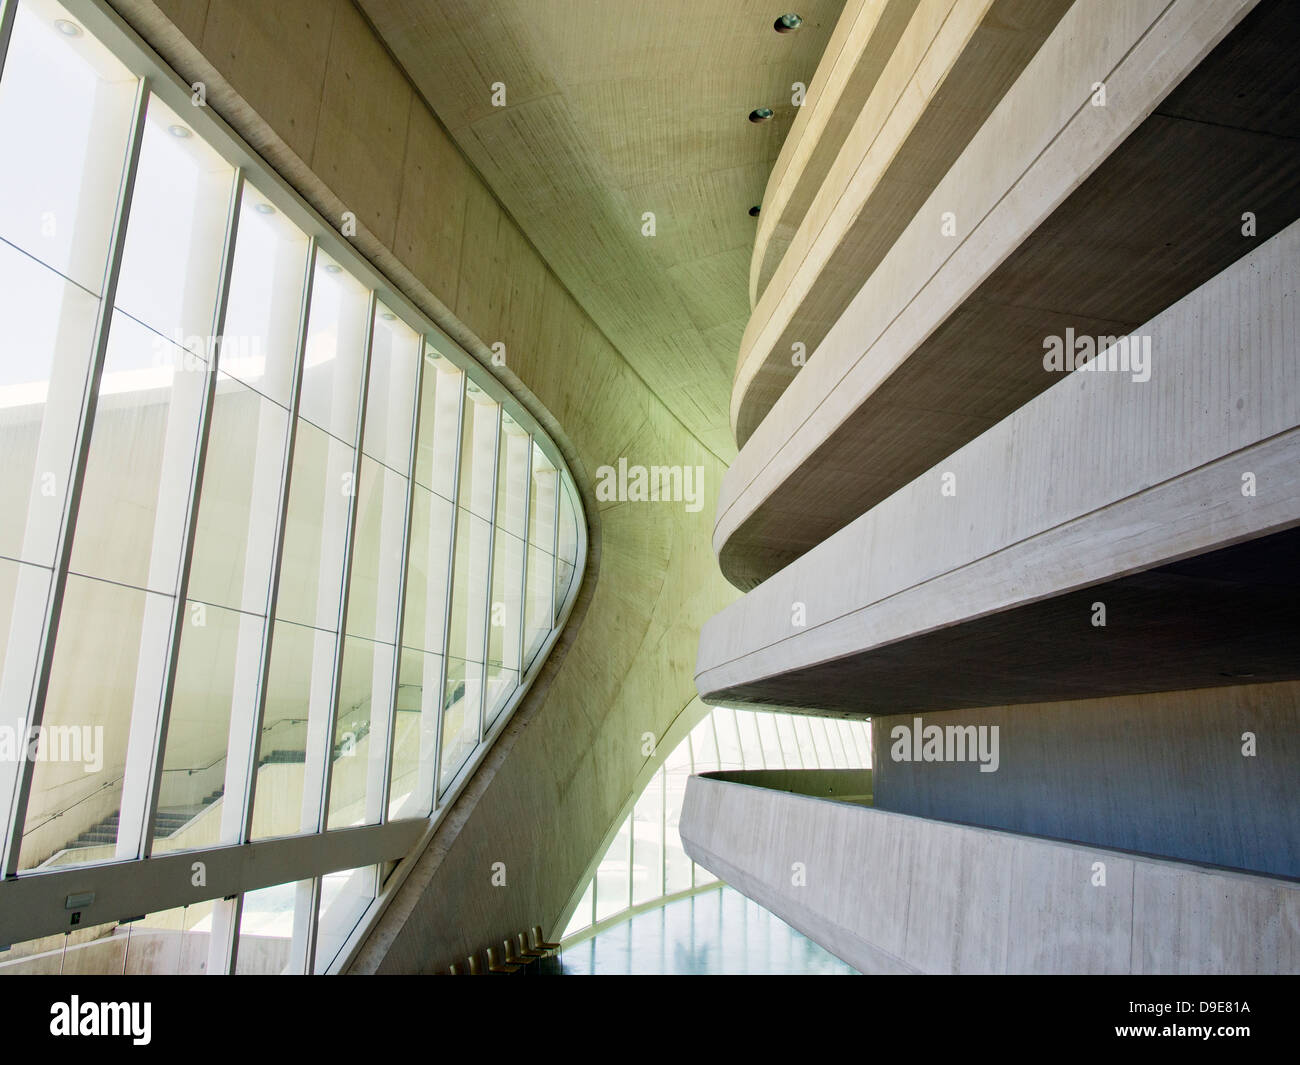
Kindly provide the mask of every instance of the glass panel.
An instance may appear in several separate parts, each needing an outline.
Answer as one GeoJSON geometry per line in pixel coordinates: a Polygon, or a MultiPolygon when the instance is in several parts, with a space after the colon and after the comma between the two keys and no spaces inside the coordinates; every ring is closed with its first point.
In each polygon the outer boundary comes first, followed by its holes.
{"type": "Polygon", "coordinates": [[[495,521],[498,528],[503,528],[522,541],[525,536],[525,508],[530,485],[528,468],[531,438],[508,414],[502,413],[499,439],[495,521]]]}
{"type": "Polygon", "coordinates": [[[350,870],[339,871],[322,876],[317,935],[315,973],[325,973],[333,962],[377,895],[378,885],[378,867],[371,866],[350,870]]]}
{"type": "Polygon", "coordinates": [[[744,769],[744,762],[736,724],[734,711],[728,707],[716,707],[713,712],[713,717],[719,749],[719,769],[744,769]]]}
{"type": "Polygon", "coordinates": [[[774,715],[776,728],[781,745],[784,765],[788,768],[806,768],[802,758],[798,739],[795,732],[792,715],[784,714],[774,715]]]}
{"type": "Polygon", "coordinates": [[[412,426],[415,408],[416,379],[422,339],[382,304],[377,307],[367,390],[367,411],[363,453],[404,475],[409,475],[412,426]]]}
{"type": "Polygon", "coordinates": [[[756,723],[760,738],[760,744],[765,768],[786,768],[783,753],[774,715],[770,713],[758,712],[752,715],[756,723]]]}
{"type": "Polygon", "coordinates": [[[451,542],[452,504],[417,484],[414,493],[403,629],[403,642],[408,647],[441,653],[443,642],[451,542]]]}
{"type": "Polygon", "coordinates": [[[491,540],[489,523],[461,509],[458,515],[448,648],[448,678],[445,699],[441,788],[445,788],[467,759],[479,740],[479,710],[482,696],[484,643],[487,614],[488,569],[491,540]]]}
{"type": "Polygon", "coordinates": [[[665,890],[669,894],[690,889],[691,885],[691,861],[687,856],[680,838],[679,827],[681,811],[688,779],[691,773],[690,757],[688,745],[684,740],[665,762],[665,890]]]}
{"type": "Polygon", "coordinates": [[[820,765],[811,730],[809,724],[809,719],[803,715],[793,715],[792,722],[797,740],[800,759],[804,768],[818,768],[820,765]]]}
{"type": "Polygon", "coordinates": [[[487,668],[487,720],[490,727],[507,704],[520,680],[520,641],[523,610],[523,575],[525,542],[498,527],[495,536],[487,668]]]}
{"type": "Polygon", "coordinates": [[[354,451],[314,426],[299,420],[296,440],[277,604],[277,617],[300,624],[313,625],[332,631],[337,629],[354,451]]]}
{"type": "Polygon", "coordinates": [[[265,838],[315,830],[317,796],[307,796],[304,789],[309,721],[324,720],[328,712],[332,685],[336,635],[311,628],[277,620],[274,626],[265,711],[259,743],[252,838],[265,838]]]}
{"type": "Polygon", "coordinates": [[[188,590],[191,599],[264,615],[266,611],[288,431],[288,411],[223,373],[218,373],[188,590]]]}
{"type": "Polygon", "coordinates": [[[306,236],[271,205],[247,182],[244,188],[221,347],[220,370],[288,410],[290,404],[308,244],[306,236]]]}
{"type": "Polygon", "coordinates": [[[808,718],[817,754],[819,768],[833,768],[836,763],[829,739],[827,735],[825,721],[819,717],[808,718]]]}
{"type": "Polygon", "coordinates": [[[562,938],[566,938],[575,934],[591,925],[592,910],[595,882],[594,877],[588,883],[585,891],[566,928],[563,933],[562,938]]]}
{"type": "Polygon", "coordinates": [[[362,382],[364,348],[368,323],[369,292],[324,253],[318,253],[315,267],[298,416],[343,442],[355,444],[362,382]]]}
{"type": "Polygon", "coordinates": [[[624,820],[598,868],[596,876],[596,904],[595,919],[598,923],[628,907],[630,898],[630,863],[631,819],[624,820]]]}
{"type": "Polygon", "coordinates": [[[150,723],[149,744],[161,694],[162,674],[172,610],[170,598],[107,582],[71,575],[68,579],[45,710],[40,749],[34,771],[20,858],[20,869],[110,860],[117,856],[118,820],[133,716],[150,723]]]}
{"type": "Polygon", "coordinates": [[[0,975],[121,975],[125,964],[128,926],[110,922],[100,925],[81,928],[69,933],[43,937],[14,944],[0,955],[0,975]]]}
{"type": "Polygon", "coordinates": [[[245,893],[242,900],[235,971],[240,975],[284,974],[301,971],[300,964],[294,959],[292,948],[295,932],[301,937],[306,914],[309,910],[312,886],[310,881],[275,886],[245,893]]]}
{"type": "Polygon", "coordinates": [[[331,829],[379,822],[382,781],[386,771],[386,736],[394,666],[392,646],[350,636],[345,639],[341,683],[331,760],[331,782],[327,828],[331,829]]]}
{"type": "Polygon", "coordinates": [[[150,97],[116,296],[116,307],[177,346],[182,346],[210,361],[215,304],[234,169],[190,130],[187,123],[155,96],[150,97]]]}
{"type": "Polygon", "coordinates": [[[392,644],[396,641],[398,594],[401,576],[403,536],[408,480],[363,454],[359,489],[346,630],[350,634],[392,644]]]}
{"type": "Polygon", "coordinates": [[[97,41],[84,32],[70,38],[53,26],[56,19],[71,21],[62,6],[43,0],[26,0],[18,6],[0,88],[0,142],[9,146],[39,145],[41,150],[22,153],[22,165],[0,166],[0,236],[97,296],[101,289],[130,126],[137,79],[97,41]]]}
{"type": "Polygon", "coordinates": [[[121,926],[127,937],[125,971],[126,975],[198,975],[207,972],[212,925],[213,902],[207,901],[189,906],[158,912],[121,926]]]}
{"type": "Polygon", "coordinates": [[[174,595],[184,538],[201,408],[207,383],[207,364],[199,357],[163,340],[120,312],[114,312],[72,552],[71,571],[174,595]]]}
{"type": "Polygon", "coordinates": [[[51,570],[0,558],[0,730],[0,743],[7,739],[14,749],[0,755],[0,827],[0,837],[7,836],[11,820],[10,807],[17,776],[23,762],[19,738],[27,735],[26,716],[38,657],[41,632],[40,620],[45,613],[51,579],[51,570]]]}
{"type": "Polygon", "coordinates": [[[632,817],[633,839],[632,862],[632,905],[647,902],[663,894],[664,857],[663,842],[663,803],[664,791],[663,772],[659,771],[647,785],[636,801],[632,817]]]}
{"type": "Polygon", "coordinates": [[[390,789],[389,817],[393,819],[426,817],[431,812],[436,762],[436,743],[442,656],[403,648],[396,707],[390,789]]]}
{"type": "Polygon", "coordinates": [[[749,768],[764,768],[766,765],[754,713],[736,709],[735,714],[739,731],[745,765],[749,768]]]}
{"type": "Polygon", "coordinates": [[[556,526],[557,493],[559,478],[554,466],[535,442],[533,446],[530,487],[529,522],[528,540],[550,553],[554,552],[556,526]]]}
{"type": "MultiPolygon", "coordinates": [[[[7,245],[0,242],[0,322],[4,323],[4,357],[0,359],[0,478],[0,554],[51,567],[61,519],[90,359],[98,300],[7,245]]],[[[0,166],[0,185],[12,171],[24,168],[0,166]]]]}
{"type": "Polygon", "coordinates": [[[478,743],[479,717],[483,668],[481,663],[468,663],[461,659],[448,657],[444,704],[444,718],[439,791],[445,791],[460,770],[468,761],[478,743]]]}
{"type": "Polygon", "coordinates": [[[421,412],[415,471],[415,482],[447,499],[453,499],[459,437],[459,421],[464,375],[448,360],[429,348],[421,388],[421,412]]]}
{"type": "Polygon", "coordinates": [[[473,382],[468,382],[460,458],[461,463],[458,504],[483,518],[491,519],[492,513],[497,435],[498,405],[487,397],[473,382]]]}
{"type": "Polygon", "coordinates": [[[550,553],[530,544],[528,551],[528,558],[525,621],[525,668],[531,668],[535,657],[543,645],[552,627],[551,601],[554,560],[550,553]]]}
{"type": "Polygon", "coordinates": [[[572,568],[577,562],[577,520],[572,491],[568,484],[564,482],[561,494],[562,498],[559,510],[559,524],[556,554],[558,559],[568,563],[572,568]]]}
{"type": "MultiPolygon", "coordinates": [[[[247,729],[253,718],[264,628],[264,618],[207,604],[188,602],[185,611],[158,805],[153,828],[155,854],[238,842],[242,824],[242,795],[230,796],[235,809],[226,811],[223,798],[231,771],[226,759],[234,723],[247,729]]],[[[233,779],[242,782],[242,774],[233,774],[233,779]]]]}
{"type": "Polygon", "coordinates": [[[713,715],[714,711],[704,718],[692,731],[690,735],[693,763],[693,772],[697,774],[705,772],[715,771],[720,768],[718,758],[715,732],[713,726],[713,715]]]}

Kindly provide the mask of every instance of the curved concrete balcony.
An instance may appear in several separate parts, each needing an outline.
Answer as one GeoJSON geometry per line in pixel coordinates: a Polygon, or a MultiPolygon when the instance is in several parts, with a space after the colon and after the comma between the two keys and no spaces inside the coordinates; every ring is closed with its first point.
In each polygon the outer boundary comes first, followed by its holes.
{"type": "Polygon", "coordinates": [[[1074,0],[894,0],[888,3],[855,4],[846,9],[768,183],[751,266],[751,302],[756,306],[743,338],[733,394],[732,424],[742,446],[792,376],[789,344],[797,339],[811,352],[904,227],[1027,64],[1074,0]]]}
{"type": "Polygon", "coordinates": [[[1103,368],[1055,375],[1058,382],[712,618],[702,630],[695,680],[705,700],[819,709],[861,714],[978,706],[1200,687],[1300,677],[1300,601],[1288,583],[1300,525],[1300,223],[1295,223],[1148,323],[1124,343],[1135,359],[1127,372],[1118,368],[1118,344],[1097,358],[1103,368]],[[1096,625],[1097,603],[1110,612],[1109,624],[1096,625]],[[1137,369],[1137,352],[1146,350],[1145,371],[1137,369]]]}
{"type": "Polygon", "coordinates": [[[1300,970],[1300,884],[1294,881],[896,813],[823,796],[817,781],[802,788],[793,770],[779,791],[755,773],[732,772],[690,777],[679,827],[685,850],[692,859],[864,973],[1294,973],[1300,970]]]}
{"type": "MultiPolygon", "coordinates": [[[[848,212],[816,230],[822,251],[787,280],[775,276],[755,310],[742,371],[733,391],[733,412],[751,409],[750,434],[723,480],[713,541],[724,574],[741,589],[757,585],[1053,384],[1041,365],[1044,338],[1067,330],[1120,336],[1134,330],[1290,223],[1300,208],[1300,159],[1294,98],[1300,83],[1290,50],[1300,12],[1276,0],[1217,3],[1097,0],[1069,8],[927,197],[904,212],[897,227],[880,222],[880,211],[848,212]],[[817,272],[852,227],[875,226],[889,239],[875,253],[850,255],[837,284],[817,272]],[[768,404],[749,406],[762,366],[779,377],[768,404]],[[790,363],[792,342],[807,343],[808,362],[801,370],[790,363]],[[1254,219],[1254,239],[1242,236],[1246,213],[1254,219]]],[[[785,263],[803,260],[792,244],[785,263]]]]}

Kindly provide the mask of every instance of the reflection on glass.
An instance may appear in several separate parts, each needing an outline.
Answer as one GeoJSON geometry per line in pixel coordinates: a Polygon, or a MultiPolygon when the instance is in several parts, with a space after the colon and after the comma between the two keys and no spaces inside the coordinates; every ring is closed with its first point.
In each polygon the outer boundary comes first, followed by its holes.
{"type": "Polygon", "coordinates": [[[327,874],[321,877],[319,911],[314,972],[323,974],[335,960],[347,939],[359,923],[375,897],[379,887],[377,867],[371,866],[327,874]]]}
{"type": "Polygon", "coordinates": [[[318,253],[315,265],[298,416],[339,440],[353,445],[356,438],[366,337],[369,320],[367,290],[324,253],[318,253]]]}
{"type": "Polygon", "coordinates": [[[167,340],[211,361],[215,304],[221,258],[234,175],[233,168],[191,130],[185,120],[152,95],[149,104],[116,295],[116,307],[167,340]]]}
{"type": "Polygon", "coordinates": [[[237,946],[235,973],[241,975],[287,974],[301,971],[301,965],[292,948],[296,933],[301,938],[303,921],[310,903],[312,884],[308,881],[279,885],[245,893],[242,900],[237,946]]]}
{"type": "Polygon", "coordinates": [[[627,908],[630,904],[630,865],[631,819],[624,820],[597,869],[595,882],[596,887],[595,921],[602,921],[627,908]]]}
{"type": "Polygon", "coordinates": [[[94,295],[100,294],[130,127],[137,79],[89,33],[71,39],[57,30],[55,20],[70,18],[60,5],[42,0],[26,0],[18,6],[0,85],[0,142],[10,146],[39,145],[41,150],[22,153],[22,165],[0,166],[0,237],[94,295]]]}

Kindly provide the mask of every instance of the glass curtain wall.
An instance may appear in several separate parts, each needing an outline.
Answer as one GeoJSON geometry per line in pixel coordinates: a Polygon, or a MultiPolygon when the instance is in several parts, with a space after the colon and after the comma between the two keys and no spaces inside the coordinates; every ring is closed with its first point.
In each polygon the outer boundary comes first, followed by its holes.
{"type": "MultiPolygon", "coordinates": [[[[0,662],[0,816],[6,876],[431,816],[475,764],[557,622],[580,558],[574,490],[548,455],[555,450],[475,367],[413,313],[388,304],[343,251],[329,255],[309,225],[292,220],[270,177],[236,167],[142,77],[53,0],[20,0],[0,78],[0,141],[15,149],[0,173],[0,662]]],[[[291,929],[283,969],[327,965],[380,888],[374,868],[325,876],[135,923],[136,956],[190,958],[171,941],[225,926],[227,943],[260,944],[239,956],[240,971],[278,971],[277,934],[291,929]]]]}
{"type": "Polygon", "coordinates": [[[717,878],[687,857],[677,831],[688,778],[693,774],[730,769],[871,768],[870,722],[715,707],[670,753],[636,799],[589,882],[562,938],[567,940],[594,925],[615,919],[632,908],[718,883],[717,878]]]}

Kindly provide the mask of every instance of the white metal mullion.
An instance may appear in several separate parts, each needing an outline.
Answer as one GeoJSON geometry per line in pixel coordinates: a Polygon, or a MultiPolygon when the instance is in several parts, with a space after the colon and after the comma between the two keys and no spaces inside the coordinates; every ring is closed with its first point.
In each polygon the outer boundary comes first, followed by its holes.
{"type": "MultiPolygon", "coordinates": [[[[55,561],[37,660],[37,669],[29,701],[24,738],[42,725],[77,520],[77,514],[86,472],[100,386],[105,360],[142,142],[149,97],[149,80],[142,77],[138,82],[131,127],[115,211],[103,286],[96,314],[91,356],[78,424],[77,437],[54,557],[55,561]]],[[[1,872],[5,876],[16,875],[23,832],[35,764],[31,758],[20,759],[11,808],[10,828],[1,872]]]]}

